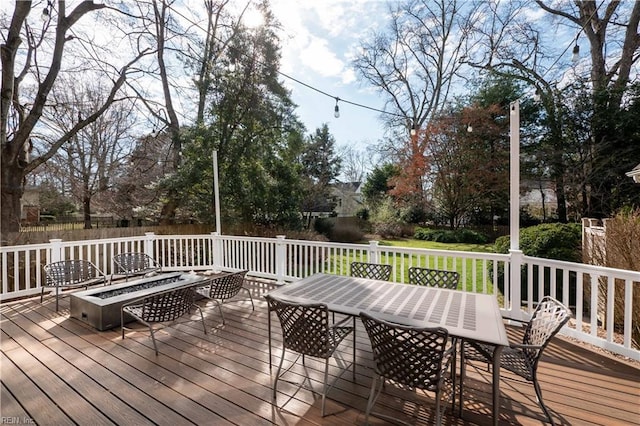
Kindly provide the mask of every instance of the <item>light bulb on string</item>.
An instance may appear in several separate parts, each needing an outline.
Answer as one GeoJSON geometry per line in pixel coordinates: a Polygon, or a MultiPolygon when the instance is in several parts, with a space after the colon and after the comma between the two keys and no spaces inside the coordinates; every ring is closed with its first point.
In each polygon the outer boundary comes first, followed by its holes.
{"type": "Polygon", "coordinates": [[[474,132],[473,131],[473,126],[472,128],[471,124],[468,124],[467,128],[467,132],[470,133],[474,132]]]}
{"type": "Polygon", "coordinates": [[[334,116],[335,118],[339,118],[340,116],[339,106],[338,105],[339,97],[337,97],[335,98],[336,102],[334,109],[334,116]]]}
{"type": "Polygon", "coordinates": [[[47,1],[47,5],[43,10],[41,16],[42,21],[46,22],[47,21],[50,19],[51,11],[53,6],[50,0],[47,1]]]}
{"type": "Polygon", "coordinates": [[[571,59],[574,64],[578,62],[580,58],[580,56],[579,52],[580,48],[578,44],[576,43],[574,47],[573,46],[572,57],[571,59]]]}

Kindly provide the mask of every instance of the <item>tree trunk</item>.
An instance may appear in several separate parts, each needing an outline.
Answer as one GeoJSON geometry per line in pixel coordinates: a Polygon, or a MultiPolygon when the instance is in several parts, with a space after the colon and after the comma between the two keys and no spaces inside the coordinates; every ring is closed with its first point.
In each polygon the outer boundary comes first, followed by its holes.
{"type": "Polygon", "coordinates": [[[24,170],[21,166],[14,163],[8,163],[5,158],[5,154],[3,151],[2,156],[1,186],[0,213],[1,228],[0,241],[0,245],[12,244],[7,240],[9,233],[18,232],[20,227],[21,199],[24,192],[24,170]]]}
{"type": "Polygon", "coordinates": [[[91,198],[86,196],[84,197],[83,198],[83,213],[84,225],[84,229],[92,229],[91,218],[91,212],[90,210],[91,198]]]}

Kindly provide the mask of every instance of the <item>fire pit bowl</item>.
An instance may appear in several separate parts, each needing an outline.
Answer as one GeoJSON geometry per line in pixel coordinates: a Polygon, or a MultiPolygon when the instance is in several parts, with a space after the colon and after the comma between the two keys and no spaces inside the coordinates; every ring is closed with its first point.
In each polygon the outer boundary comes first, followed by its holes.
{"type": "Polygon", "coordinates": [[[191,284],[195,285],[204,283],[210,279],[201,275],[178,273],[165,273],[137,280],[115,285],[99,287],[70,294],[70,305],[71,317],[78,319],[102,331],[121,326],[120,314],[121,306],[125,303],[160,291],[191,284]]]}

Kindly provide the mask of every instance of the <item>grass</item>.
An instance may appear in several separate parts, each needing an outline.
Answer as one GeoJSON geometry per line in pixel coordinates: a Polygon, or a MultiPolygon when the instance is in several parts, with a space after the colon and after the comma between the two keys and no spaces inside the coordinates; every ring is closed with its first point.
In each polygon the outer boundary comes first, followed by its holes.
{"type": "MultiPolygon", "coordinates": [[[[493,244],[475,244],[453,243],[444,243],[412,239],[398,239],[394,240],[379,240],[380,246],[413,248],[456,251],[494,253],[494,248],[493,244]]],[[[474,291],[474,284],[476,289],[480,289],[480,283],[473,283],[473,277],[472,272],[475,267],[476,278],[482,277],[485,272],[481,262],[474,263],[471,259],[464,260],[467,272],[465,282],[459,282],[459,288],[464,288],[468,291],[474,291]]],[[[393,261],[383,254],[378,260],[379,263],[390,263],[394,264],[393,272],[398,282],[404,272],[405,278],[407,275],[406,264],[411,263],[416,264],[407,257],[414,255],[404,255],[404,259],[396,257],[393,261]],[[401,271],[403,263],[405,270],[401,271]]],[[[445,269],[452,270],[451,259],[447,260],[447,266],[441,263],[435,264],[436,259],[430,258],[429,265],[422,265],[420,266],[436,269],[445,269]]],[[[351,267],[347,264],[347,259],[339,260],[341,270],[345,271],[348,276],[351,267]]],[[[463,266],[462,262],[457,262],[455,270],[462,275],[463,266]]],[[[487,290],[490,294],[493,290],[493,283],[487,282],[487,290]]],[[[368,260],[363,256],[362,258],[358,257],[352,260],[367,262],[368,260]]]]}
{"type": "Polygon", "coordinates": [[[380,245],[385,246],[417,248],[440,250],[462,251],[494,253],[494,244],[477,244],[455,243],[444,243],[412,239],[399,239],[397,240],[381,240],[380,245]]]}

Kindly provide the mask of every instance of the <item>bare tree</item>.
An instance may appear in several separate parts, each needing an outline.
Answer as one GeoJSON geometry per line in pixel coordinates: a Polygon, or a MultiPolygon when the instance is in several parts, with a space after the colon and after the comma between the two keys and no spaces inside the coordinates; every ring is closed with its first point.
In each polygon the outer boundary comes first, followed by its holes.
{"type": "MultiPolygon", "coordinates": [[[[393,134],[382,149],[400,161],[424,157],[424,148],[415,138],[447,105],[452,88],[456,82],[462,82],[457,76],[463,65],[462,60],[472,42],[468,37],[476,19],[477,4],[452,0],[409,0],[395,5],[390,11],[391,21],[385,32],[373,34],[370,42],[361,43],[361,53],[354,61],[353,65],[360,76],[371,85],[377,88],[386,100],[385,110],[390,113],[384,117],[393,134]]],[[[415,197],[420,204],[423,195],[421,190],[423,176],[413,175],[411,185],[415,190],[415,197]]]]}
{"type": "Polygon", "coordinates": [[[66,48],[69,43],[77,43],[97,57],[97,48],[78,35],[77,24],[81,18],[98,10],[108,8],[103,4],[97,4],[92,1],[83,1],[67,14],[66,1],[47,4],[47,18],[40,29],[34,27],[29,19],[33,4],[31,1],[16,1],[11,21],[3,32],[3,42],[0,48],[0,58],[2,66],[2,80],[0,92],[0,141],[1,153],[0,200],[2,205],[0,229],[2,242],[6,241],[8,232],[18,231],[21,211],[20,201],[24,191],[25,177],[37,167],[51,158],[61,147],[81,130],[98,118],[114,100],[125,81],[133,63],[147,52],[141,51],[132,60],[121,67],[107,66],[108,61],[101,61],[95,66],[107,75],[112,84],[104,103],[85,117],[81,117],[66,133],[59,132],[49,150],[35,159],[30,156],[32,134],[39,124],[44,110],[53,106],[48,103],[49,95],[63,69],[66,48]],[[45,34],[53,33],[53,39],[48,43],[42,43],[45,34]]]}
{"type": "Polygon", "coordinates": [[[560,220],[567,220],[565,190],[570,169],[568,165],[567,124],[564,119],[567,100],[565,92],[571,80],[587,80],[594,96],[594,116],[590,140],[583,141],[586,151],[591,153],[589,163],[581,167],[593,170],[590,177],[584,180],[582,192],[586,194],[586,187],[590,188],[591,200],[585,195],[585,214],[591,211],[603,213],[606,209],[603,205],[590,207],[596,195],[609,196],[613,189],[616,167],[609,152],[621,148],[620,143],[614,141],[613,117],[621,110],[632,67],[639,59],[640,39],[637,35],[640,16],[640,2],[625,2],[614,0],[599,2],[588,1],[552,2],[537,0],[535,4],[550,14],[554,21],[544,20],[539,27],[540,20],[531,20],[532,5],[527,2],[487,2],[483,4],[482,20],[477,21],[474,34],[478,47],[464,59],[471,66],[523,81],[539,95],[546,119],[544,165],[555,185],[560,220]],[[574,67],[563,54],[578,47],[578,43],[585,35],[589,43],[590,56],[574,67]],[[554,23],[562,30],[575,33],[575,38],[568,44],[545,44],[545,37],[554,23]],[[589,77],[585,79],[580,77],[580,69],[588,69],[589,77]]]}
{"type": "Polygon", "coordinates": [[[361,53],[354,61],[354,67],[362,78],[376,88],[385,96],[387,111],[393,114],[388,116],[391,125],[407,129],[407,124],[416,129],[423,127],[437,112],[446,106],[452,86],[456,81],[456,76],[462,65],[461,58],[465,56],[469,41],[468,36],[475,20],[476,5],[454,0],[410,0],[398,4],[390,11],[391,21],[387,31],[371,35],[371,41],[361,43],[361,53]]]}
{"type": "MultiPolygon", "coordinates": [[[[123,163],[126,155],[130,153],[131,137],[129,133],[133,123],[133,102],[126,100],[119,102],[115,102],[94,121],[79,131],[57,151],[56,155],[50,160],[59,166],[57,173],[62,175],[72,195],[82,207],[85,229],[91,229],[92,202],[96,196],[107,192],[123,173],[123,163]]],[[[107,92],[98,84],[89,82],[70,84],[63,90],[53,90],[51,98],[58,107],[49,112],[43,121],[64,132],[68,132],[73,126],[77,119],[90,113],[104,103],[107,92]]]]}

